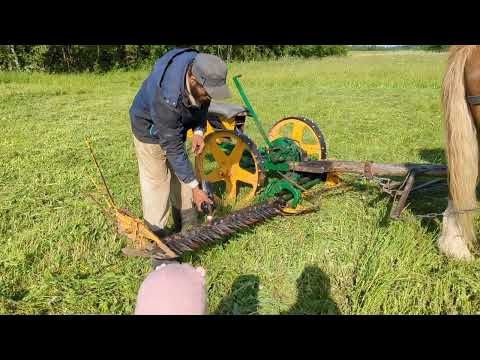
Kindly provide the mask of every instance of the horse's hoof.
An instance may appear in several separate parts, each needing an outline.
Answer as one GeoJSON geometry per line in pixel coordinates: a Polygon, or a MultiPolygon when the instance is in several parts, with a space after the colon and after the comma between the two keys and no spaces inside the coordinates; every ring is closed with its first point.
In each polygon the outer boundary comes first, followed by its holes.
{"type": "Polygon", "coordinates": [[[459,236],[451,237],[447,239],[443,235],[439,237],[438,242],[439,249],[441,253],[447,256],[455,259],[468,261],[472,261],[474,258],[472,254],[463,240],[463,238],[459,236]]]}

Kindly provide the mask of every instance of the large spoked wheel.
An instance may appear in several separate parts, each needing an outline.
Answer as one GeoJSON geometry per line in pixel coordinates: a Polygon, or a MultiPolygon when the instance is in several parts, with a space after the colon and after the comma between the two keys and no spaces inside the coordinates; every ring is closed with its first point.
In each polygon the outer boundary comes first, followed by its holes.
{"type": "Polygon", "coordinates": [[[262,158],[255,144],[245,135],[239,132],[226,130],[212,132],[205,137],[205,146],[203,152],[197,157],[195,162],[197,175],[200,179],[208,181],[212,185],[216,198],[219,203],[239,206],[244,204],[253,199],[258,188],[263,185],[264,179],[264,172],[262,166],[262,158]]]}
{"type": "Polygon", "coordinates": [[[299,145],[307,154],[311,158],[315,160],[322,160],[327,158],[327,148],[324,136],[320,129],[313,121],[303,117],[288,117],[277,121],[269,131],[269,139],[272,141],[280,137],[285,137],[296,141],[299,145]]]}

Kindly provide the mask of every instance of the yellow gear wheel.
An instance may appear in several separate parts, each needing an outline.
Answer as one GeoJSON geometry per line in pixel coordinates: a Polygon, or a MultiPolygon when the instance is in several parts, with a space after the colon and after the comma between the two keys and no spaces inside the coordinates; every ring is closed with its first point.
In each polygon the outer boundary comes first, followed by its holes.
{"type": "Polygon", "coordinates": [[[258,188],[263,185],[264,179],[263,160],[255,144],[245,135],[236,131],[222,130],[211,133],[205,137],[205,147],[201,154],[196,157],[195,164],[197,175],[200,179],[211,183],[215,193],[217,201],[230,204],[234,203],[238,206],[243,205],[253,199],[258,188]]]}
{"type": "Polygon", "coordinates": [[[272,141],[280,137],[285,137],[296,141],[299,145],[307,154],[307,155],[315,160],[319,160],[326,159],[327,155],[327,150],[324,137],[320,129],[313,121],[303,117],[286,117],[276,122],[269,131],[269,139],[272,141]]]}

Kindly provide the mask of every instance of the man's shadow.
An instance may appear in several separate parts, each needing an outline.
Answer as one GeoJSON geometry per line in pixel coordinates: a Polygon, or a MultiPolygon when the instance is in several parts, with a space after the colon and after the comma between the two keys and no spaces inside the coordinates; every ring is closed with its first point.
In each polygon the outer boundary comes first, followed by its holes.
{"type": "Polygon", "coordinates": [[[297,280],[297,299],[295,304],[286,312],[282,312],[281,315],[340,315],[341,313],[335,302],[331,297],[330,290],[330,281],[328,276],[316,266],[307,266],[297,280]]]}
{"type": "MultiPolygon", "coordinates": [[[[312,315],[335,314],[342,314],[330,295],[330,282],[328,276],[315,266],[307,266],[297,280],[297,299],[295,303],[288,311],[280,313],[282,315],[312,315]]],[[[233,283],[231,291],[221,302],[213,314],[218,315],[237,315],[258,314],[259,300],[258,301],[259,277],[255,275],[241,275],[233,283]]]]}
{"type": "Polygon", "coordinates": [[[218,315],[250,315],[258,313],[259,300],[258,299],[258,293],[260,281],[258,275],[242,275],[235,280],[232,286],[230,293],[224,297],[213,314],[218,315]]]}

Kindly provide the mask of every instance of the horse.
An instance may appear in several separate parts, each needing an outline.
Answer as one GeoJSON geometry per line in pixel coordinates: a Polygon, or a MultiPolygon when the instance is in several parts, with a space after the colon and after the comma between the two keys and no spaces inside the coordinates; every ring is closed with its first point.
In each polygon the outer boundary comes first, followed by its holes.
{"type": "Polygon", "coordinates": [[[446,153],[448,168],[448,206],[444,214],[441,234],[438,239],[439,251],[450,257],[470,261],[477,255],[479,246],[474,227],[474,217],[477,207],[476,188],[479,178],[480,109],[480,45],[459,45],[450,47],[448,56],[447,67],[444,75],[442,87],[442,105],[446,142],[446,153]]]}

